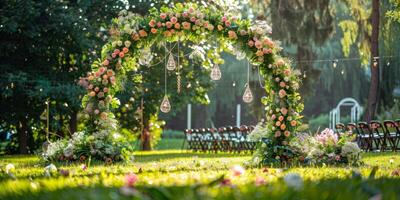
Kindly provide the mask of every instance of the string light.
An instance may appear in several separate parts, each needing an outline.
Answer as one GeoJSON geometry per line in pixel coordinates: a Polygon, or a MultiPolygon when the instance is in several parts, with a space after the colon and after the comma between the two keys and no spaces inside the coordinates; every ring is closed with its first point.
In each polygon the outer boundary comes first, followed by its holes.
{"type": "Polygon", "coordinates": [[[373,67],[377,67],[378,65],[378,61],[379,57],[373,57],[373,67]]]}
{"type": "Polygon", "coordinates": [[[306,76],[307,78],[306,71],[304,71],[303,78],[306,78],[306,76]]]}
{"type": "Polygon", "coordinates": [[[338,59],[336,59],[332,61],[332,64],[333,68],[336,68],[338,63],[338,59]]]}
{"type": "Polygon", "coordinates": [[[387,67],[391,66],[390,65],[390,61],[387,62],[387,67]]]}

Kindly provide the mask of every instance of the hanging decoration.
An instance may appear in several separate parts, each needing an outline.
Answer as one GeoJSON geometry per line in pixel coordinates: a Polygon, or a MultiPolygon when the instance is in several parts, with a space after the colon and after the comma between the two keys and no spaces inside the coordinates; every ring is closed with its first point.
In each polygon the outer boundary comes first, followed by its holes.
{"type": "Polygon", "coordinates": [[[218,64],[214,64],[214,66],[212,68],[210,75],[211,79],[215,81],[218,80],[220,80],[222,75],[218,64]]]}
{"type": "Polygon", "coordinates": [[[160,109],[163,113],[167,113],[171,110],[171,106],[168,98],[167,95],[165,95],[161,104],[160,109]]]}
{"type": "Polygon", "coordinates": [[[253,101],[253,95],[250,88],[249,80],[250,66],[248,61],[247,65],[248,69],[247,74],[247,82],[245,87],[246,87],[245,91],[243,95],[243,100],[245,103],[249,103],[253,101]]]}
{"type": "Polygon", "coordinates": [[[180,57],[179,52],[180,54],[180,40],[178,40],[178,55],[177,59],[178,63],[177,69],[178,67],[177,72],[177,93],[179,94],[181,91],[181,83],[180,68],[180,63],[179,61],[180,57]]]}
{"type": "Polygon", "coordinates": [[[379,57],[374,57],[373,60],[373,67],[377,67],[378,65],[378,61],[379,57]]]}
{"type": "Polygon", "coordinates": [[[172,53],[172,49],[170,44],[169,56],[168,59],[167,66],[166,66],[168,70],[172,71],[175,70],[176,66],[176,63],[174,57],[172,53]]]}
{"type": "MultiPolygon", "coordinates": [[[[168,64],[167,62],[164,70],[165,71],[164,76],[164,87],[165,85],[164,92],[164,97],[162,103],[161,101],[160,109],[163,113],[167,113],[171,110],[171,106],[169,100],[167,96],[167,70],[168,64]]],[[[165,46],[165,56],[167,53],[167,49],[165,46]]],[[[166,60],[166,57],[165,58],[166,60]]]]}

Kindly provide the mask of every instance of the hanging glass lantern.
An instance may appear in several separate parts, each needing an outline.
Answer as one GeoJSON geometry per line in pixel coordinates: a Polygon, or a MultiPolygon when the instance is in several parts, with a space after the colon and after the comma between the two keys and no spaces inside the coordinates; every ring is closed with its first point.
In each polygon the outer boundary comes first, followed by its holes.
{"type": "Polygon", "coordinates": [[[171,71],[174,70],[175,70],[176,66],[176,62],[175,61],[172,53],[170,53],[169,56],[167,64],[167,69],[171,71]]]}
{"type": "Polygon", "coordinates": [[[253,95],[250,89],[250,87],[248,83],[247,84],[245,91],[243,95],[243,100],[245,103],[249,103],[252,102],[253,98],[253,95]]]}
{"type": "Polygon", "coordinates": [[[222,75],[218,64],[215,64],[212,69],[211,72],[210,76],[212,80],[220,80],[222,75]]]}
{"type": "Polygon", "coordinates": [[[168,113],[171,109],[171,107],[168,97],[165,95],[163,100],[160,106],[160,110],[164,113],[168,113]]]}

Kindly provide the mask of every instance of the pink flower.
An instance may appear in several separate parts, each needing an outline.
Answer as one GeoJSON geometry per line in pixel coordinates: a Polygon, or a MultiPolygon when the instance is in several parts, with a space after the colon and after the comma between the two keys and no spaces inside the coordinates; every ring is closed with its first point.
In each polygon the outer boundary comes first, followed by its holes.
{"type": "Polygon", "coordinates": [[[282,122],[278,121],[274,124],[278,127],[282,124],[280,123],[282,122]]]}
{"type": "Polygon", "coordinates": [[[104,93],[107,93],[109,90],[106,86],[103,90],[104,93]]]}
{"type": "Polygon", "coordinates": [[[93,97],[97,94],[93,91],[91,91],[89,94],[89,96],[93,97]]]}
{"type": "Polygon", "coordinates": [[[133,187],[136,183],[138,180],[138,176],[136,174],[132,173],[128,174],[125,177],[125,185],[130,186],[128,187],[133,187]]]}
{"type": "Polygon", "coordinates": [[[276,115],[274,113],[271,117],[271,121],[272,120],[276,119],[276,115]]]}
{"type": "Polygon", "coordinates": [[[336,161],[338,161],[342,158],[338,155],[336,155],[335,158],[336,161]]]}
{"type": "Polygon", "coordinates": [[[91,84],[88,86],[88,89],[91,89],[89,90],[93,89],[94,86],[91,84]]]}
{"type": "Polygon", "coordinates": [[[106,70],[106,68],[104,67],[101,67],[100,66],[99,71],[102,75],[106,70]]]}
{"type": "Polygon", "coordinates": [[[286,108],[281,108],[281,113],[284,115],[286,115],[288,111],[286,108]]]}
{"type": "Polygon", "coordinates": [[[107,59],[103,61],[103,65],[105,66],[109,65],[109,60],[107,59]]]}
{"type": "Polygon", "coordinates": [[[232,184],[231,180],[226,178],[227,179],[223,179],[220,184],[222,186],[231,186],[232,184]]]}
{"type": "Polygon", "coordinates": [[[258,50],[256,53],[257,57],[258,55],[259,57],[264,55],[263,51],[258,50]]]}
{"type": "Polygon", "coordinates": [[[96,115],[100,113],[100,112],[97,108],[94,112],[96,115]]]}
{"type": "Polygon", "coordinates": [[[279,97],[282,98],[286,96],[287,95],[285,90],[281,89],[280,91],[279,89],[279,97]]]}
{"type": "Polygon", "coordinates": [[[155,27],[156,23],[156,21],[152,19],[151,21],[150,19],[149,26],[151,27],[155,27]]]}
{"type": "Polygon", "coordinates": [[[286,83],[284,82],[280,82],[279,86],[280,84],[280,88],[281,86],[282,88],[286,86],[286,83]]]}
{"type": "Polygon", "coordinates": [[[81,168],[83,171],[87,170],[87,166],[84,164],[82,164],[81,168]]]}
{"type": "Polygon", "coordinates": [[[100,117],[102,120],[106,120],[108,116],[108,115],[106,112],[102,112],[100,115],[100,117]]]}
{"type": "Polygon", "coordinates": [[[156,34],[158,30],[155,28],[151,28],[151,33],[155,34],[155,32],[156,34]]]}
{"type": "Polygon", "coordinates": [[[262,48],[262,44],[261,41],[257,40],[255,43],[255,45],[257,49],[261,49],[262,48]]]}
{"type": "Polygon", "coordinates": [[[285,131],[284,133],[285,137],[289,137],[290,136],[290,132],[289,131],[285,131]]]}
{"type": "Polygon", "coordinates": [[[271,49],[263,48],[263,52],[264,54],[268,54],[272,53],[272,50],[271,49]]]}
{"type": "Polygon", "coordinates": [[[291,120],[291,126],[296,126],[297,125],[297,121],[293,120],[292,122],[291,120]]]}
{"type": "Polygon", "coordinates": [[[235,176],[239,176],[245,173],[245,169],[241,166],[240,165],[236,165],[232,167],[231,170],[233,175],[235,176]]]}
{"type": "Polygon", "coordinates": [[[237,39],[237,35],[236,32],[235,32],[231,30],[229,32],[228,30],[228,35],[230,39],[237,39]]]}
{"type": "Polygon", "coordinates": [[[114,75],[114,71],[110,69],[108,70],[107,71],[107,75],[109,76],[113,76],[114,75]]]}
{"type": "Polygon", "coordinates": [[[286,125],[285,124],[281,124],[280,128],[281,130],[285,130],[286,129],[286,125]]]}
{"type": "Polygon", "coordinates": [[[254,45],[254,41],[253,40],[249,40],[248,43],[248,44],[249,47],[253,47],[254,45]]]}
{"type": "Polygon", "coordinates": [[[166,20],[167,15],[164,13],[160,13],[160,18],[164,20],[165,18],[166,20]]]}
{"type": "Polygon", "coordinates": [[[123,53],[125,53],[125,54],[129,52],[129,49],[126,47],[123,48],[123,53]]]}
{"type": "Polygon", "coordinates": [[[225,20],[225,25],[226,27],[230,27],[231,25],[231,23],[228,19],[226,22],[225,20]]]}
{"type": "Polygon", "coordinates": [[[93,90],[95,90],[95,92],[99,92],[99,87],[97,87],[93,90]]]}
{"type": "Polygon", "coordinates": [[[227,17],[225,16],[224,15],[221,19],[222,22],[226,22],[227,21],[227,17]]]}
{"type": "Polygon", "coordinates": [[[275,137],[280,137],[281,136],[281,132],[280,131],[276,131],[275,133],[275,137]]]}
{"type": "Polygon", "coordinates": [[[120,52],[120,50],[119,49],[115,49],[114,52],[117,56],[120,52]]]}
{"type": "Polygon", "coordinates": [[[184,29],[189,30],[191,28],[191,24],[188,22],[183,22],[182,24],[184,29]]]}
{"type": "Polygon", "coordinates": [[[188,17],[190,15],[186,12],[183,12],[182,16],[184,17],[188,17]]]}
{"type": "Polygon", "coordinates": [[[162,23],[160,22],[158,22],[157,25],[158,28],[162,27],[162,23]]]}
{"type": "Polygon", "coordinates": [[[173,17],[169,20],[174,24],[177,22],[177,18],[176,17],[173,17]]]}
{"type": "Polygon", "coordinates": [[[106,80],[107,78],[108,80],[108,77],[105,73],[102,78],[106,80]]]}
{"type": "Polygon", "coordinates": [[[188,10],[189,13],[193,13],[194,12],[194,8],[190,7],[188,10]]]}
{"type": "Polygon", "coordinates": [[[262,177],[257,177],[255,181],[255,185],[257,186],[261,186],[266,184],[266,180],[262,177]]]}
{"type": "Polygon", "coordinates": [[[285,120],[284,119],[284,117],[283,116],[279,116],[278,120],[281,121],[285,120]]]}
{"type": "Polygon", "coordinates": [[[190,20],[191,22],[195,22],[196,20],[196,18],[195,17],[191,17],[190,20]]]}
{"type": "Polygon", "coordinates": [[[104,92],[100,92],[97,94],[98,98],[103,98],[104,96],[104,92]]]}
{"type": "Polygon", "coordinates": [[[276,66],[280,66],[284,65],[284,60],[283,59],[279,59],[276,64],[278,65],[276,66]]]}
{"type": "Polygon", "coordinates": [[[180,29],[181,25],[178,23],[177,22],[174,26],[175,29],[180,29]]]}
{"type": "Polygon", "coordinates": [[[123,58],[125,56],[124,52],[120,52],[119,55],[120,58],[123,58]]]}
{"type": "Polygon", "coordinates": [[[114,53],[112,53],[112,58],[115,58],[116,56],[116,54],[114,53]]]}
{"type": "Polygon", "coordinates": [[[247,34],[248,33],[244,30],[240,30],[240,35],[243,36],[247,34]]]}

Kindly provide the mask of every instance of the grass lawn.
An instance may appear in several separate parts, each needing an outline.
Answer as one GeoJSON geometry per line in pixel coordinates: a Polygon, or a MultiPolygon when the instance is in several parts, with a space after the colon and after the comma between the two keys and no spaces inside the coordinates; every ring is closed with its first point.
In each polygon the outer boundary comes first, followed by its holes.
{"type": "Polygon", "coordinates": [[[106,166],[100,164],[92,163],[87,170],[82,170],[80,164],[56,164],[58,169],[68,170],[69,175],[64,176],[57,172],[50,177],[44,175],[44,164],[39,162],[38,158],[34,156],[0,156],[0,199],[144,199],[353,199],[367,199],[373,196],[385,199],[400,199],[400,176],[392,176],[393,171],[400,168],[400,154],[389,153],[371,154],[363,154],[365,165],[361,167],[295,167],[288,169],[269,168],[265,169],[247,169],[243,175],[234,177],[230,169],[235,165],[240,165],[250,159],[250,155],[212,154],[193,153],[179,150],[160,150],[149,152],[137,152],[133,163],[119,163],[106,166]],[[136,190],[130,190],[132,196],[128,196],[119,189],[124,185],[125,175],[131,172],[136,173],[139,179],[136,185],[136,190]],[[298,188],[288,185],[283,178],[290,173],[298,173],[302,178],[298,188]],[[9,163],[15,164],[14,178],[4,172],[4,168],[9,163]],[[374,178],[368,178],[373,166],[379,167],[374,178]],[[359,172],[362,177],[352,175],[354,171],[359,172]],[[257,186],[254,181],[258,178],[259,183],[266,182],[257,186]],[[226,181],[217,180],[223,176],[226,181]]]}

